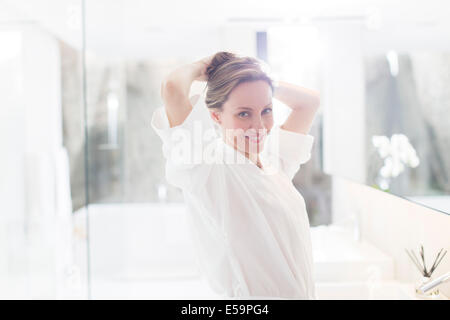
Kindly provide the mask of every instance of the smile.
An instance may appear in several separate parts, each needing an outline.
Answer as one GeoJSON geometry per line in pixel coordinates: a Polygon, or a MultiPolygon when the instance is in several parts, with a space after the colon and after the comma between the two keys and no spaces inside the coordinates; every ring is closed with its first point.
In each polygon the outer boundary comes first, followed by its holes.
{"type": "Polygon", "coordinates": [[[245,138],[251,142],[256,143],[260,143],[265,137],[265,135],[260,135],[262,136],[245,136],[245,138]]]}

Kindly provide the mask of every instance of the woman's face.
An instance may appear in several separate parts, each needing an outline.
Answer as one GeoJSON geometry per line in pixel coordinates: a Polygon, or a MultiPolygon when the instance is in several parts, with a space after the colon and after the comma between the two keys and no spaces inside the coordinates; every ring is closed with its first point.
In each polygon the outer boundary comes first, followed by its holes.
{"type": "Polygon", "coordinates": [[[272,103],[272,92],[271,88],[267,82],[262,80],[246,82],[240,84],[232,90],[227,100],[224,104],[221,111],[213,111],[213,119],[222,127],[224,140],[229,144],[242,152],[256,154],[260,153],[263,150],[265,139],[273,126],[272,103]]]}

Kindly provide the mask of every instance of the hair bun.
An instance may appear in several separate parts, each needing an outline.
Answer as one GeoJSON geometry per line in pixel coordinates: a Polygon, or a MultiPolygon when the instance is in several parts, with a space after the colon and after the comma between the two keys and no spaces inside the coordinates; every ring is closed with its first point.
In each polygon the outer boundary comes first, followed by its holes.
{"type": "Polygon", "coordinates": [[[231,52],[222,51],[215,54],[206,70],[206,73],[209,79],[213,76],[216,71],[220,66],[229,61],[233,60],[237,58],[237,55],[231,52]]]}

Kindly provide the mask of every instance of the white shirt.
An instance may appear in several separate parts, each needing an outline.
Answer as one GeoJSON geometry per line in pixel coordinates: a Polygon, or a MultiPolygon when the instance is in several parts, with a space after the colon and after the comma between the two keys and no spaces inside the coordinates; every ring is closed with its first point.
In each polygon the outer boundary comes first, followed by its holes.
{"type": "Polygon", "coordinates": [[[207,109],[203,94],[191,97],[193,109],[182,124],[171,128],[164,107],[160,107],[153,112],[151,125],[163,141],[163,151],[166,161],[166,177],[169,183],[182,189],[188,209],[191,229],[199,256],[200,268],[214,290],[225,297],[251,299],[257,298],[266,299],[315,299],[312,253],[309,225],[304,199],[292,183],[292,179],[301,165],[310,159],[314,136],[287,131],[275,125],[266,139],[264,150],[260,155],[263,170],[231,146],[224,142],[207,109]],[[202,148],[215,156],[215,161],[207,161],[192,150],[189,154],[191,161],[179,160],[176,155],[187,155],[181,145],[186,144],[202,148]],[[209,138],[198,134],[199,123],[205,131],[214,132],[209,138]],[[183,131],[185,135],[177,135],[176,130],[183,131]]]}

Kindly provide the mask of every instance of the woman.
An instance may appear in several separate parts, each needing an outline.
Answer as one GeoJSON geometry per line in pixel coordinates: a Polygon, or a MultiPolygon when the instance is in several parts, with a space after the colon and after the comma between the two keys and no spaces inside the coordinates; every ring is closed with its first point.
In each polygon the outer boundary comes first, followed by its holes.
{"type": "Polygon", "coordinates": [[[166,160],[166,179],[172,184],[182,189],[189,212],[189,218],[200,259],[199,265],[213,289],[218,293],[233,298],[257,298],[314,299],[313,266],[308,219],[304,199],[292,184],[292,178],[302,164],[309,160],[314,138],[308,134],[319,105],[319,96],[317,92],[284,82],[275,83],[263,70],[261,63],[255,58],[239,56],[229,52],[219,52],[212,56],[178,68],[167,76],[162,85],[161,92],[165,107],[158,108],[153,115],[151,124],[163,141],[163,150],[166,160]],[[272,111],[272,96],[293,109],[282,126],[274,126],[272,111]],[[207,81],[206,96],[189,97],[190,86],[194,80],[207,81]]]}

